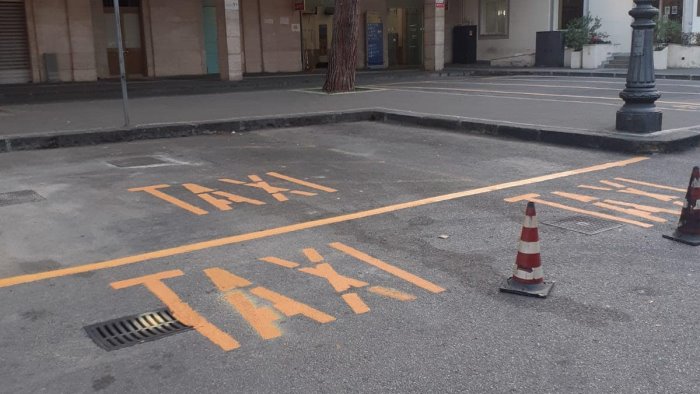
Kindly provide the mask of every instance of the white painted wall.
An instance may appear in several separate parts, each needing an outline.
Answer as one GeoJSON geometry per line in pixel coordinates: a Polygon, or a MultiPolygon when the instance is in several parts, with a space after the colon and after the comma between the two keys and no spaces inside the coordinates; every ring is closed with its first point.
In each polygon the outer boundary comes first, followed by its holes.
{"type": "Polygon", "coordinates": [[[588,11],[591,16],[597,16],[601,18],[602,22],[602,26],[601,30],[610,35],[609,40],[618,45],[614,52],[626,53],[630,52],[632,32],[631,24],[634,20],[628,13],[634,6],[633,0],[588,0],[588,11]]]}

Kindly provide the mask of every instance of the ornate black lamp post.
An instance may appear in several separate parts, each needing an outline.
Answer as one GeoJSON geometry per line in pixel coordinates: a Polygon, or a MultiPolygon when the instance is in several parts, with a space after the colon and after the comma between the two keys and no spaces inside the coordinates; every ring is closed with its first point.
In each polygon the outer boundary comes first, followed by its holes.
{"type": "Polygon", "coordinates": [[[619,131],[642,133],[647,133],[661,130],[662,124],[662,114],[656,107],[654,103],[661,95],[655,86],[655,76],[653,54],[653,43],[655,23],[653,19],[659,13],[657,9],[651,5],[652,0],[634,0],[636,6],[628,13],[635,19],[632,24],[633,32],[630,59],[626,87],[619,95],[626,102],[617,113],[616,128],[619,131]]]}

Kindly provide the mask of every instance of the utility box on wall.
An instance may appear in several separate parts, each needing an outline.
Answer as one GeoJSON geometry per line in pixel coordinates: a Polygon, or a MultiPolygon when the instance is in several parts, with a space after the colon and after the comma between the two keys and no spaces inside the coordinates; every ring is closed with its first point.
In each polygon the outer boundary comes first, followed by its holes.
{"type": "Polygon", "coordinates": [[[473,25],[465,25],[463,26],[455,26],[453,30],[453,63],[460,64],[472,64],[477,62],[477,26],[473,25]]]}
{"type": "Polygon", "coordinates": [[[564,67],[565,44],[563,31],[545,31],[545,32],[536,32],[536,54],[535,65],[538,67],[564,67]]]}

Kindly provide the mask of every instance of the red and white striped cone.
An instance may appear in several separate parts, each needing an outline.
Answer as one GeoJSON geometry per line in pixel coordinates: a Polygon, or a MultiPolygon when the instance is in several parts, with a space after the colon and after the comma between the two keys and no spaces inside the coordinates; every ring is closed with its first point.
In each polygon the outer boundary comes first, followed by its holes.
{"type": "Polygon", "coordinates": [[[500,289],[501,292],[505,292],[534,297],[546,298],[553,286],[553,282],[545,282],[543,271],[541,264],[540,249],[538,230],[538,224],[534,202],[529,202],[526,209],[524,225],[522,230],[516,262],[513,269],[513,274],[500,289]]]}
{"type": "Polygon", "coordinates": [[[700,167],[694,167],[691,177],[684,206],[681,212],[681,216],[678,227],[672,235],[663,235],[663,237],[669,239],[693,246],[700,246],[700,204],[698,200],[700,200],[700,167]]]}

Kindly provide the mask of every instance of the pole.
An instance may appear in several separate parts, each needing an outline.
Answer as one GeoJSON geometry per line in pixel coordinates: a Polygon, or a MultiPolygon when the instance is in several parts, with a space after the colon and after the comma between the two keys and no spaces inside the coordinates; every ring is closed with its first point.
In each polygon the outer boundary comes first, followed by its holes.
{"type": "Polygon", "coordinates": [[[651,0],[634,0],[636,6],[629,13],[634,19],[632,25],[633,31],[630,58],[626,87],[619,95],[626,102],[617,113],[616,120],[616,130],[637,133],[648,133],[662,130],[662,114],[654,104],[661,96],[655,85],[655,75],[653,53],[653,44],[655,21],[652,19],[658,15],[658,10],[651,5],[651,0]]]}
{"type": "Polygon", "coordinates": [[[115,27],[119,62],[120,72],[120,78],[122,94],[124,121],[124,126],[128,128],[130,124],[128,104],[128,98],[125,67],[123,42],[122,41],[120,11],[119,0],[114,0],[115,27]]]}

